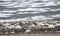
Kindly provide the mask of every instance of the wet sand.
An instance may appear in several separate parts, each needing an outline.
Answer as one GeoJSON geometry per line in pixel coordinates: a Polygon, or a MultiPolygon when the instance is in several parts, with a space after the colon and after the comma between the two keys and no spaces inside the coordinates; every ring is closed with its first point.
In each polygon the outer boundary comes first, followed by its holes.
{"type": "Polygon", "coordinates": [[[60,36],[60,33],[41,33],[39,34],[16,34],[4,35],[0,35],[1,36],[60,36]]]}

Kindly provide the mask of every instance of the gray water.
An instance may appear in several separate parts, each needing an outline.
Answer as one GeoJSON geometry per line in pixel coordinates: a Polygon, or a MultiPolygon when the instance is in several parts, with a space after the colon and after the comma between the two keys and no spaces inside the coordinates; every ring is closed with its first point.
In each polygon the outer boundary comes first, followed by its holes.
{"type": "Polygon", "coordinates": [[[43,20],[60,20],[60,0],[4,0],[6,1],[0,0],[0,20],[11,20],[12,19],[16,20],[19,19],[17,20],[21,19],[21,20],[25,18],[29,19],[30,18],[34,19],[32,20],[38,20],[36,19],[43,20]]]}

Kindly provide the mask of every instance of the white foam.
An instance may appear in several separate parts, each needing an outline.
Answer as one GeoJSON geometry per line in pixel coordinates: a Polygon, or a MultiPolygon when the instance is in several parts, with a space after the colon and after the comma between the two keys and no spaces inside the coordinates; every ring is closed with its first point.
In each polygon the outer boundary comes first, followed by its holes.
{"type": "Polygon", "coordinates": [[[8,16],[0,15],[0,17],[11,17],[9,16],[8,16]]]}
{"type": "Polygon", "coordinates": [[[29,2],[25,2],[21,3],[17,5],[13,6],[16,7],[30,7],[31,3],[29,2]]]}
{"type": "Polygon", "coordinates": [[[60,9],[49,9],[52,11],[59,11],[60,9]]]}
{"type": "Polygon", "coordinates": [[[60,2],[57,2],[58,6],[60,3],[60,2]]]}
{"type": "Polygon", "coordinates": [[[42,12],[46,12],[49,11],[50,8],[40,8],[38,9],[38,8],[27,8],[27,9],[18,9],[17,11],[21,11],[16,14],[36,14],[36,13],[42,13],[42,12]],[[32,12],[29,12],[29,11],[32,11],[32,12]],[[36,12],[33,12],[33,11],[36,11],[36,12]],[[22,11],[22,12],[21,12],[22,11]]]}
{"type": "Polygon", "coordinates": [[[45,6],[55,6],[58,5],[53,2],[49,2],[44,5],[45,6]]]}
{"type": "Polygon", "coordinates": [[[3,6],[5,4],[9,4],[11,2],[1,2],[0,5],[3,6]]]}
{"type": "Polygon", "coordinates": [[[60,5],[52,1],[50,2],[46,2],[38,3],[34,3],[30,6],[33,7],[40,7],[51,6],[55,6],[60,5]]]}
{"type": "Polygon", "coordinates": [[[40,11],[38,9],[32,8],[29,8],[25,9],[18,9],[18,11],[40,11]]]}
{"type": "Polygon", "coordinates": [[[12,1],[10,0],[0,0],[1,1],[12,1]]]}
{"type": "Polygon", "coordinates": [[[0,22],[10,22],[21,21],[26,21],[26,18],[19,18],[15,19],[12,19],[0,20],[0,22]]]}
{"type": "Polygon", "coordinates": [[[5,13],[14,13],[18,11],[15,10],[5,10],[7,9],[0,11],[1,14],[2,12],[5,13]]]}
{"type": "MultiPolygon", "coordinates": [[[[0,5],[7,7],[7,8],[16,8],[16,7],[44,7],[44,6],[56,6],[56,5],[59,5],[59,2],[57,3],[54,2],[55,1],[47,2],[51,0],[41,0],[41,1],[44,1],[44,2],[40,2],[40,3],[32,3],[32,2],[35,2],[36,0],[29,0],[28,2],[24,2],[25,0],[21,0],[21,1],[18,0],[19,1],[15,0],[16,2],[4,2],[4,3],[0,3],[0,5]],[[45,1],[47,1],[46,3],[45,1]],[[21,4],[20,2],[22,2],[21,4]]],[[[39,0],[40,1],[40,0],[39,0]]]]}
{"type": "Polygon", "coordinates": [[[41,13],[39,12],[20,12],[18,13],[16,14],[32,14],[41,13]]]}
{"type": "Polygon", "coordinates": [[[21,12],[28,11],[26,12],[33,11],[31,12],[35,11],[40,12],[38,11],[43,12],[47,12],[48,10],[48,8],[38,8],[40,9],[36,8],[28,8],[26,9],[18,9],[18,11],[23,11],[21,12]]]}
{"type": "Polygon", "coordinates": [[[19,2],[11,2],[6,5],[2,5],[5,6],[8,8],[16,8],[13,6],[17,6],[15,5],[19,4],[19,2]]]}
{"type": "Polygon", "coordinates": [[[56,18],[60,18],[60,14],[55,14],[57,15],[52,15],[52,17],[56,18]]]}
{"type": "Polygon", "coordinates": [[[35,17],[30,17],[22,18],[12,19],[0,20],[0,22],[9,22],[20,21],[30,21],[41,20],[49,20],[54,18],[51,18],[43,16],[33,16],[35,17]]]}
{"type": "Polygon", "coordinates": [[[30,6],[33,7],[45,7],[43,6],[47,3],[34,3],[30,6]]]}
{"type": "Polygon", "coordinates": [[[44,1],[50,1],[48,0],[42,0],[42,1],[46,2],[44,1]]]}
{"type": "Polygon", "coordinates": [[[47,12],[49,10],[46,10],[42,8],[42,9],[39,10],[42,12],[47,12]]]}
{"type": "Polygon", "coordinates": [[[0,13],[0,17],[10,17],[11,15],[15,15],[13,14],[6,14],[0,13]]]}
{"type": "Polygon", "coordinates": [[[34,20],[47,20],[52,19],[54,18],[50,18],[45,16],[35,16],[31,18],[34,20]]]}

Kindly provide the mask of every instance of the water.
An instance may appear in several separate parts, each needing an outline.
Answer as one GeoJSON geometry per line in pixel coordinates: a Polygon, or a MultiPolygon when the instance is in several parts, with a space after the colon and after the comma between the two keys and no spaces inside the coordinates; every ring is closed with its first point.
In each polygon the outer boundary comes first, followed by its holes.
{"type": "Polygon", "coordinates": [[[5,0],[6,1],[0,0],[0,21],[4,22],[5,21],[19,21],[23,20],[21,21],[30,19],[35,20],[60,20],[60,1],[58,0],[7,0],[9,1],[5,0]]]}
{"type": "Polygon", "coordinates": [[[39,34],[18,34],[6,35],[0,35],[3,36],[60,36],[60,33],[41,33],[39,34]]]}

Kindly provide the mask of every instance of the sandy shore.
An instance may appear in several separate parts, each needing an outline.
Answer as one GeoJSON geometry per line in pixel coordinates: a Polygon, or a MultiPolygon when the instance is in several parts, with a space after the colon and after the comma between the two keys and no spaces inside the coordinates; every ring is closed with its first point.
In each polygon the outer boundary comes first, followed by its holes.
{"type": "Polygon", "coordinates": [[[39,34],[17,34],[5,35],[0,35],[1,36],[60,36],[60,33],[41,33],[39,34]]]}

